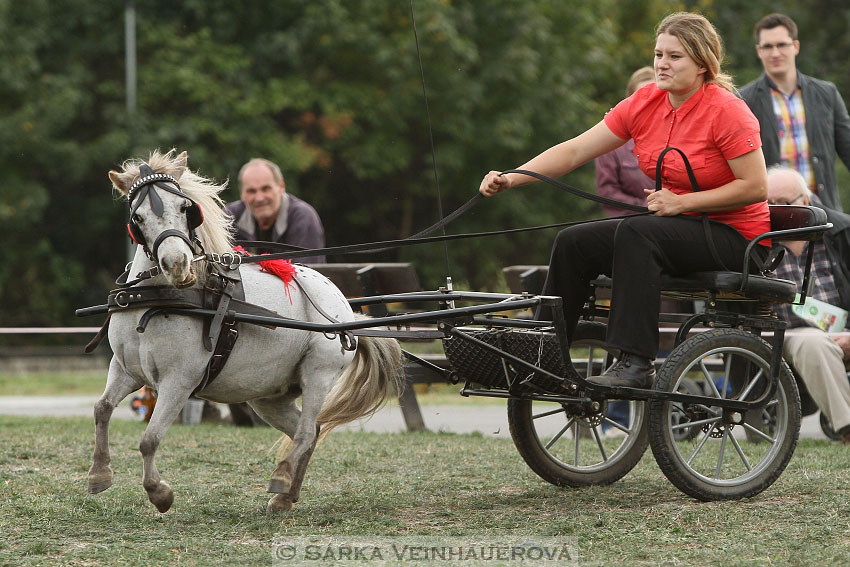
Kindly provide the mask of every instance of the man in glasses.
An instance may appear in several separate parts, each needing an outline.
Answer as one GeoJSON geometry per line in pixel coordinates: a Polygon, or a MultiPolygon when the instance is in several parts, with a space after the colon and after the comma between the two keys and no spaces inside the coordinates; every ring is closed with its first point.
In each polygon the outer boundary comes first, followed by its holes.
{"type": "MultiPolygon", "coordinates": [[[[811,317],[815,306],[819,313],[830,312],[824,305],[809,300],[802,309],[783,304],[777,307],[778,316],[788,321],[790,325],[785,337],[783,356],[793,365],[813,400],[845,444],[850,444],[850,388],[845,365],[850,358],[850,336],[843,334],[829,334],[799,315],[811,317]]],[[[799,172],[782,166],[773,166],[768,171],[768,200],[773,204],[813,205],[823,208],[832,227],[820,241],[812,243],[814,250],[809,296],[819,302],[829,303],[834,313],[841,310],[850,311],[850,216],[822,206],[817,197],[811,194],[805,180],[799,172]]],[[[801,241],[783,242],[786,249],[785,256],[775,271],[778,278],[795,281],[799,287],[803,281],[808,243],[801,241]]],[[[827,317],[819,319],[821,323],[831,320],[827,317]]]]}
{"type": "Polygon", "coordinates": [[[756,51],[763,65],[764,73],[760,78],[743,87],[740,92],[759,122],[765,159],[767,166],[779,164],[800,172],[810,190],[817,195],[826,207],[839,211],[843,210],[837,188],[835,165],[836,154],[850,168],[850,117],[844,102],[833,83],[812,78],[796,70],[795,58],[800,49],[796,24],[786,15],[773,13],[764,17],[755,26],[756,51]]]}

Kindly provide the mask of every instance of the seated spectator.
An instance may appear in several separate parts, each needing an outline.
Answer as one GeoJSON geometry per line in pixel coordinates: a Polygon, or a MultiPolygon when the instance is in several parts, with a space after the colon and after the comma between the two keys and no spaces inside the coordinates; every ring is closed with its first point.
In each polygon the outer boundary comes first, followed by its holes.
{"type": "MultiPolygon", "coordinates": [[[[842,439],[842,444],[850,444],[850,389],[845,364],[850,358],[850,337],[843,335],[830,335],[819,328],[811,326],[792,311],[791,305],[785,304],[778,307],[779,316],[789,321],[791,328],[785,333],[784,356],[793,365],[816,404],[842,439]]],[[[768,170],[768,199],[773,204],[814,205],[823,208],[832,227],[820,241],[813,243],[814,253],[811,277],[810,297],[845,310],[850,310],[850,215],[824,207],[816,196],[811,193],[803,176],[792,169],[776,166],[768,170]]],[[[805,264],[806,241],[785,242],[786,254],[776,271],[777,277],[794,281],[801,286],[805,264]]]]}
{"type": "MultiPolygon", "coordinates": [[[[280,169],[274,162],[260,158],[254,158],[241,167],[238,177],[241,200],[227,204],[226,210],[234,219],[237,239],[270,241],[313,249],[325,247],[324,230],[319,216],[313,207],[304,201],[286,192],[284,179],[280,169]]],[[[297,259],[302,263],[325,263],[325,256],[312,256],[297,259]]],[[[260,252],[272,251],[260,249],[260,252]]]]}

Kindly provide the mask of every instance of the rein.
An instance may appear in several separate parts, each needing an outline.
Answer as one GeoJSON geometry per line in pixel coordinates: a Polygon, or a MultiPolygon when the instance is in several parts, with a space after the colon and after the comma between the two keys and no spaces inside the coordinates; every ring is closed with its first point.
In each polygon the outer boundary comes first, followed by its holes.
{"type": "MultiPolygon", "coordinates": [[[[265,241],[249,241],[239,240],[234,243],[247,247],[259,247],[280,250],[279,252],[254,256],[242,256],[238,254],[202,254],[194,258],[193,262],[203,260],[219,264],[230,269],[235,269],[240,265],[282,259],[294,259],[316,255],[339,255],[369,252],[373,253],[413,245],[518,233],[565,227],[625,217],[610,217],[559,223],[512,229],[438,236],[425,236],[446,227],[452,222],[479,204],[484,196],[478,193],[464,204],[435,224],[407,238],[348,245],[310,249],[294,245],[265,241]]],[[[652,214],[646,207],[625,203],[581,190],[537,172],[519,169],[510,169],[501,174],[516,173],[530,176],[576,196],[599,203],[645,215],[652,214]]],[[[161,271],[156,266],[136,275],[136,280],[126,281],[130,271],[125,271],[116,283],[122,287],[129,287],[158,275],[161,271]]],[[[682,154],[693,189],[699,191],[694,174],[686,156],[676,148],[667,148],[661,155],[656,168],[656,190],[660,189],[660,172],[664,154],[673,150],[682,154]]],[[[717,255],[712,239],[708,238],[709,246],[713,254],[717,255]]],[[[707,225],[708,219],[703,213],[703,222],[707,225]]],[[[707,236],[711,237],[706,225],[707,236]]]]}
{"type": "MultiPolygon", "coordinates": [[[[341,254],[375,252],[419,244],[510,234],[571,226],[624,217],[607,217],[603,219],[594,219],[551,224],[513,229],[428,237],[426,235],[442,229],[480,203],[484,198],[482,194],[478,193],[467,202],[435,224],[407,238],[368,243],[311,249],[281,243],[261,241],[236,241],[241,245],[247,247],[259,247],[282,250],[283,252],[242,258],[242,263],[250,263],[275,259],[292,259],[320,254],[341,254]]],[[[585,199],[646,215],[651,213],[647,208],[622,202],[604,197],[578,189],[539,173],[526,170],[507,170],[502,173],[519,173],[533,177],[562,190],[585,199]]]]}

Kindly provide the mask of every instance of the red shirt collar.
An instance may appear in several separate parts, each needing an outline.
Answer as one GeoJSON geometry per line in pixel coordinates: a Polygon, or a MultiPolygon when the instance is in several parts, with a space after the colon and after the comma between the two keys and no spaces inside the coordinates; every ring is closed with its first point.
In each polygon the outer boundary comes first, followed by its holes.
{"type": "Polygon", "coordinates": [[[665,92],[666,117],[675,111],[675,113],[679,115],[680,119],[685,117],[694,108],[698,105],[700,101],[704,98],[706,89],[710,85],[705,84],[701,87],[678,108],[674,109],[669,99],[669,94],[665,92]]]}

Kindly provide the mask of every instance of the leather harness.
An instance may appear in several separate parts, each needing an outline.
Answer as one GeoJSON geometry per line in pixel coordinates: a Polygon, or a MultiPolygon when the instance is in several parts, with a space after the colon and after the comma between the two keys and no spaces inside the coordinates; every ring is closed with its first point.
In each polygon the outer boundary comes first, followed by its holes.
{"type": "Polygon", "coordinates": [[[278,317],[276,312],[245,301],[243,285],[238,267],[231,269],[209,262],[206,283],[203,288],[177,289],[169,285],[121,288],[110,291],[107,302],[108,312],[106,320],[100,330],[85,348],[86,352],[91,352],[106,336],[111,315],[116,312],[146,308],[136,329],[140,333],[144,332],[150,319],[157,315],[167,315],[170,309],[188,310],[197,309],[215,310],[215,316],[211,319],[205,316],[202,336],[204,347],[212,354],[200,383],[193,391],[193,395],[207,387],[219,374],[230,356],[239,335],[238,324],[234,319],[234,314],[243,314],[278,317]]]}

